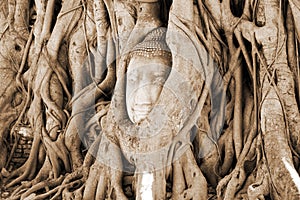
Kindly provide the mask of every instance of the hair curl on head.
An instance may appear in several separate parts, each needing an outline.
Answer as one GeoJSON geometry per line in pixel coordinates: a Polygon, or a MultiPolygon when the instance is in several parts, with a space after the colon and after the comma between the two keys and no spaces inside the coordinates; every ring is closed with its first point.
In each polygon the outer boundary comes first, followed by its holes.
{"type": "Polygon", "coordinates": [[[162,57],[166,59],[172,60],[172,55],[170,50],[166,42],[166,28],[160,27],[150,32],[141,43],[137,44],[129,54],[129,61],[132,57],[137,56],[146,57],[151,58],[155,56],[157,56],[162,57]]]}

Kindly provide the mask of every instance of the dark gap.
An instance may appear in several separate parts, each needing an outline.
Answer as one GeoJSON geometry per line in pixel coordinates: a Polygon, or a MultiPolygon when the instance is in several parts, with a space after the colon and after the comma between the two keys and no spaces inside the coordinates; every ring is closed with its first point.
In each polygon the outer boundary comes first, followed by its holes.
{"type": "Polygon", "coordinates": [[[233,15],[237,17],[241,17],[243,13],[245,2],[245,0],[231,0],[230,3],[230,7],[233,15]]]}
{"type": "Polygon", "coordinates": [[[53,13],[53,18],[51,26],[51,32],[52,32],[57,20],[58,15],[62,7],[62,1],[60,0],[56,0],[55,4],[54,15],[53,13]]]}
{"type": "Polygon", "coordinates": [[[15,44],[15,50],[19,52],[23,49],[17,44],[15,44]]]}

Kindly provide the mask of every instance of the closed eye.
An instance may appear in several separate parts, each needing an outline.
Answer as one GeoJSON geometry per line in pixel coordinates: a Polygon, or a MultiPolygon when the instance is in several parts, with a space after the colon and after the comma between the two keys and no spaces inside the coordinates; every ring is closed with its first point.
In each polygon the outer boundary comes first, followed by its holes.
{"type": "Polygon", "coordinates": [[[166,80],[168,75],[167,71],[160,71],[162,72],[158,72],[154,74],[155,80],[164,81],[166,80]]]}
{"type": "Polygon", "coordinates": [[[159,76],[155,77],[155,78],[154,82],[157,83],[164,83],[166,79],[164,76],[159,76]]]}

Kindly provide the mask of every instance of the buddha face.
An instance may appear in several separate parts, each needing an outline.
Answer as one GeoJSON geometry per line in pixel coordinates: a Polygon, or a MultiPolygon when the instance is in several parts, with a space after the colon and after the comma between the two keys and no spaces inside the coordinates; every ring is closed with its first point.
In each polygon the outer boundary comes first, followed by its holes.
{"type": "Polygon", "coordinates": [[[170,61],[158,56],[153,57],[149,58],[140,56],[134,56],[131,60],[128,66],[126,82],[126,100],[127,110],[129,117],[133,123],[138,123],[145,119],[152,109],[157,101],[162,90],[163,86],[169,75],[171,69],[170,66],[170,61]]]}

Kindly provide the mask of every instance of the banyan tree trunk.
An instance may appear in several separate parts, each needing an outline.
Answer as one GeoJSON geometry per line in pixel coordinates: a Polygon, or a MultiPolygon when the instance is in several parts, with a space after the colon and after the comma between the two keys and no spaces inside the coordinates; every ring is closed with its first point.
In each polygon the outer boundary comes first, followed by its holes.
{"type": "Polygon", "coordinates": [[[272,185],[271,192],[274,199],[298,199],[300,194],[298,182],[300,178],[295,169],[293,164],[292,147],[298,152],[297,147],[299,143],[298,139],[299,133],[299,113],[295,95],[295,84],[292,71],[288,64],[287,49],[288,48],[284,26],[282,12],[280,9],[280,1],[268,0],[264,0],[262,4],[264,8],[265,23],[264,27],[260,28],[256,33],[259,42],[262,46],[261,51],[258,51],[255,57],[260,60],[259,73],[259,79],[261,86],[261,117],[260,122],[261,126],[265,160],[264,164],[268,165],[270,175],[269,180],[272,185]],[[289,143],[290,137],[292,142],[293,146],[289,143]]]}

